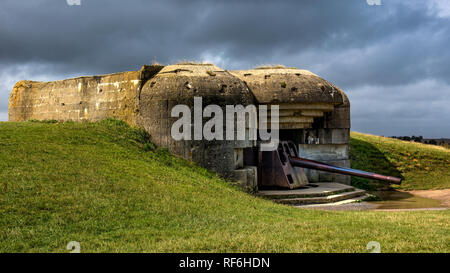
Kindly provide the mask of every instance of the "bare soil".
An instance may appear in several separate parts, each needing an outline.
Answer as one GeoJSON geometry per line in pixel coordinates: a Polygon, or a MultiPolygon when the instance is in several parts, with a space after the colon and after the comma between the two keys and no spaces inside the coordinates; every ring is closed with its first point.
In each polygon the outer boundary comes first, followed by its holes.
{"type": "Polygon", "coordinates": [[[441,201],[441,206],[450,207],[450,189],[445,189],[443,190],[423,190],[409,191],[411,194],[422,197],[427,198],[433,199],[441,201]]]}

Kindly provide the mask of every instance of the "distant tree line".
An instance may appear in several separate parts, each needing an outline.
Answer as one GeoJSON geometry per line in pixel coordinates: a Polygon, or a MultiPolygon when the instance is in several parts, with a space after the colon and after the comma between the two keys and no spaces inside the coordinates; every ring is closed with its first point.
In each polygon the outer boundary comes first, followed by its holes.
{"type": "Polygon", "coordinates": [[[409,137],[411,136],[394,136],[390,137],[392,138],[408,141],[418,142],[423,143],[423,136],[416,136],[412,135],[414,136],[409,137]]]}
{"type": "Polygon", "coordinates": [[[436,140],[432,139],[430,140],[426,140],[424,143],[426,144],[439,145],[439,144],[436,140]]]}
{"type": "Polygon", "coordinates": [[[450,147],[450,139],[443,138],[439,139],[424,139],[423,136],[416,136],[412,135],[414,136],[391,136],[391,138],[393,138],[406,141],[423,143],[425,144],[438,145],[446,147],[450,147]]]}

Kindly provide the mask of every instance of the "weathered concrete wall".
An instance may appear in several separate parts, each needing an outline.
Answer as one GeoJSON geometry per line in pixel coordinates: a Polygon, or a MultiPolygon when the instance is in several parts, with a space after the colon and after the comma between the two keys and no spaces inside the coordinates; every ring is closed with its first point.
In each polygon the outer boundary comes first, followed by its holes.
{"type": "Polygon", "coordinates": [[[140,81],[138,72],[123,73],[96,77],[84,77],[73,79],[46,83],[36,82],[20,82],[16,84],[12,92],[9,108],[9,121],[19,121],[32,119],[41,120],[67,120],[80,121],[85,120],[94,121],[102,119],[106,117],[112,117],[124,120],[131,124],[135,124],[135,106],[134,99],[140,85],[140,81]]]}
{"type": "Polygon", "coordinates": [[[50,82],[19,81],[14,87],[11,93],[9,103],[9,121],[42,120],[81,121],[85,120],[90,121],[97,121],[108,117],[120,119],[132,125],[136,125],[136,119],[138,111],[137,106],[139,93],[142,83],[148,78],[161,69],[154,66],[144,66],[140,71],[126,72],[100,76],[81,77],[72,79],[50,82]]]}
{"type": "MultiPolygon", "coordinates": [[[[301,156],[314,160],[320,161],[341,167],[350,167],[349,153],[350,135],[350,103],[347,97],[343,92],[339,90],[342,95],[343,101],[341,104],[335,106],[332,112],[325,113],[324,117],[317,119],[313,125],[316,139],[313,138],[311,144],[306,140],[305,144],[300,145],[300,149],[301,156]]],[[[327,182],[332,181],[350,185],[351,181],[351,177],[347,175],[336,174],[313,170],[306,170],[307,175],[310,182],[327,182]]]]}

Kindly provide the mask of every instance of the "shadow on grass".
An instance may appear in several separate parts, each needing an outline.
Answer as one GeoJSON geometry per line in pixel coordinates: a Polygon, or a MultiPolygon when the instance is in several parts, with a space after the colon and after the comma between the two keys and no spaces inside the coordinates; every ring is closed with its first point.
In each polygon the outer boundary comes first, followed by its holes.
{"type": "MultiPolygon", "coordinates": [[[[389,161],[385,154],[372,144],[368,142],[352,138],[350,142],[350,152],[351,168],[386,175],[403,178],[402,174],[393,163],[389,161]]],[[[377,190],[388,190],[392,189],[391,185],[385,182],[384,182],[356,177],[352,177],[351,181],[353,186],[363,189],[372,191],[377,190]]]]}

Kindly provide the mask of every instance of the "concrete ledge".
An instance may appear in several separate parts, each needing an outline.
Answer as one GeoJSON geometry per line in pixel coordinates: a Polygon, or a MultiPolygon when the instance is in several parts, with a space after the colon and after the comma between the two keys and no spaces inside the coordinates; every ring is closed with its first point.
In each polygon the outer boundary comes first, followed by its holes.
{"type": "Polygon", "coordinates": [[[299,198],[287,199],[281,199],[275,200],[275,202],[285,204],[299,205],[300,204],[315,204],[332,203],[341,201],[365,195],[365,191],[363,190],[356,190],[354,191],[341,193],[324,197],[299,198]]]}
{"type": "Polygon", "coordinates": [[[245,166],[244,168],[236,170],[233,171],[233,180],[234,180],[240,183],[241,187],[245,190],[251,192],[257,192],[258,190],[257,168],[258,167],[250,166],[245,166]]]}
{"type": "Polygon", "coordinates": [[[349,146],[346,144],[319,144],[315,145],[305,144],[299,144],[299,152],[301,157],[313,160],[322,161],[330,161],[349,160],[349,146]]]}
{"type": "Polygon", "coordinates": [[[295,205],[316,204],[325,204],[338,202],[363,196],[367,193],[363,190],[357,189],[351,186],[344,185],[337,183],[319,183],[314,187],[292,190],[264,190],[259,192],[258,195],[265,198],[271,199],[275,202],[285,204],[295,205]]]}
{"type": "Polygon", "coordinates": [[[337,183],[329,183],[323,182],[325,183],[313,184],[318,187],[311,187],[292,190],[262,190],[258,192],[258,196],[273,199],[303,198],[310,197],[321,197],[338,194],[339,193],[353,191],[356,189],[350,186],[344,185],[337,183]]]}

